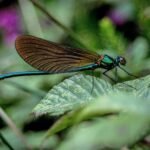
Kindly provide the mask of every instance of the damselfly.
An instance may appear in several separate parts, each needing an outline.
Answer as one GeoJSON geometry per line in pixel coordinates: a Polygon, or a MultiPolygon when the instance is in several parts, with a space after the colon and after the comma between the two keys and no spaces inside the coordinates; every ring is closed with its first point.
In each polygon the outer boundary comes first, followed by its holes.
{"type": "Polygon", "coordinates": [[[68,47],[49,41],[35,37],[27,35],[24,35],[17,37],[15,44],[16,49],[20,56],[29,64],[35,68],[39,70],[37,71],[12,72],[0,75],[0,79],[2,79],[14,77],[19,76],[40,75],[44,75],[62,73],[76,72],[80,71],[89,70],[94,70],[98,68],[102,68],[105,70],[103,74],[115,82],[115,79],[114,79],[107,75],[108,74],[106,73],[115,68],[119,68],[131,76],[136,77],[128,72],[123,68],[120,66],[125,66],[126,64],[126,60],[123,56],[118,56],[115,58],[105,54],[104,55],[100,55],[96,53],[81,49],[68,47]]]}

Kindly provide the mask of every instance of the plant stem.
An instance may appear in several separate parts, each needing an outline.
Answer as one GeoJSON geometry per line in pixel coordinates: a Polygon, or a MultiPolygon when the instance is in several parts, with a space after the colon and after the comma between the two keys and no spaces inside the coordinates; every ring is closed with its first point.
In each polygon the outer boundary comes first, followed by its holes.
{"type": "Polygon", "coordinates": [[[5,138],[2,134],[1,132],[0,134],[0,138],[5,145],[11,150],[15,150],[13,148],[5,138]]]}
{"type": "Polygon", "coordinates": [[[22,132],[17,128],[15,124],[9,117],[2,108],[1,106],[0,109],[0,116],[4,121],[12,130],[19,138],[23,144],[25,146],[26,150],[31,150],[31,149],[26,140],[22,132]]]}
{"type": "Polygon", "coordinates": [[[39,9],[53,22],[58,26],[61,28],[67,33],[78,43],[82,46],[86,48],[88,47],[79,39],[79,38],[76,34],[76,33],[72,31],[72,30],[68,28],[59,21],[54,17],[50,14],[51,13],[47,11],[40,3],[35,0],[29,0],[39,9]]]}
{"type": "Polygon", "coordinates": [[[34,90],[21,84],[11,81],[6,81],[8,80],[4,81],[9,85],[10,85],[21,90],[25,92],[30,93],[33,95],[34,95],[39,98],[43,98],[44,97],[46,93],[44,91],[40,90],[34,90]]]}

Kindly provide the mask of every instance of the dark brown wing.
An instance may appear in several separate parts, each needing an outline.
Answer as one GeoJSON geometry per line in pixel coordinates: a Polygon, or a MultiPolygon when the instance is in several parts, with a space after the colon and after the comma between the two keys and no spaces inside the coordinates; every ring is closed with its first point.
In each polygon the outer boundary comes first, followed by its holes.
{"type": "Polygon", "coordinates": [[[68,47],[57,44],[56,43],[41,39],[36,37],[23,35],[24,36],[20,36],[17,38],[15,43],[16,49],[20,56],[29,64],[39,70],[43,71],[47,71],[51,73],[53,73],[66,72],[76,68],[84,66],[89,64],[93,64],[98,58],[98,54],[94,53],[91,53],[84,50],[73,48],[68,47]]]}

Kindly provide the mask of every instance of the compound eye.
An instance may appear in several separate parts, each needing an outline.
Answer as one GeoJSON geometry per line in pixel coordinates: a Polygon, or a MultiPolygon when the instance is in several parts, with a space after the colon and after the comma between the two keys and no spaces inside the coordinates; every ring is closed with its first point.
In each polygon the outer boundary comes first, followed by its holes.
{"type": "Polygon", "coordinates": [[[126,65],[126,59],[124,57],[120,57],[120,64],[122,65],[126,65]]]}

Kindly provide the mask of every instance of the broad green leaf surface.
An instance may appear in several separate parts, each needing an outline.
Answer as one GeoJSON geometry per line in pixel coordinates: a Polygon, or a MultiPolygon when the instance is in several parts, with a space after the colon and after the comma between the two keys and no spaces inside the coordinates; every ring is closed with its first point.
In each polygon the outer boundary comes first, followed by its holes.
{"type": "MultiPolygon", "coordinates": [[[[82,108],[81,112],[75,115],[71,117],[69,116],[73,124],[83,120],[92,118],[97,116],[102,116],[100,119],[96,118],[91,122],[83,123],[73,127],[69,133],[66,139],[58,149],[61,150],[67,150],[71,149],[74,150],[78,149],[95,150],[112,148],[114,149],[118,149],[124,146],[129,146],[135,143],[149,133],[150,129],[150,108],[149,110],[150,103],[150,99],[144,99],[141,97],[137,97],[131,94],[123,94],[119,93],[114,95],[103,96],[99,98],[82,108]],[[104,117],[102,115],[107,114],[111,114],[104,117]]],[[[66,120],[61,121],[64,123],[66,120]]],[[[59,124],[59,128],[62,126],[59,124]]],[[[55,128],[50,128],[53,129],[55,128]]]]}
{"type": "MultiPolygon", "coordinates": [[[[125,120],[126,124],[125,127],[130,129],[128,130],[133,130],[139,127],[141,128],[135,132],[132,138],[135,136],[141,137],[144,133],[146,133],[150,126],[150,108],[149,110],[150,103],[150,99],[145,101],[145,98],[144,101],[140,98],[138,98],[130,94],[128,95],[119,93],[115,95],[110,94],[107,96],[101,96],[92,101],[83,107],[79,108],[76,110],[67,114],[61,118],[54,124],[52,128],[50,128],[45,136],[44,140],[48,137],[62,130],[67,127],[80,122],[84,120],[88,120],[93,118],[94,117],[102,117],[106,115],[109,116],[110,114],[110,117],[106,117],[101,120],[103,122],[104,120],[105,124],[105,126],[102,126],[100,130],[105,130],[105,127],[106,126],[111,126],[111,125],[115,127],[116,125],[116,129],[120,126],[124,120],[124,116],[125,116],[129,119],[125,120]],[[115,118],[111,122],[110,118],[115,118]],[[130,117],[134,118],[135,116],[135,119],[130,119],[130,117]],[[131,123],[131,126],[127,126],[131,123]],[[136,119],[138,120],[134,122],[133,120],[137,120],[136,119]],[[140,129],[144,128],[143,129],[143,130],[140,129]],[[130,121],[132,120],[133,122],[130,121]]],[[[112,127],[112,131],[108,134],[112,133],[114,129],[112,127]]],[[[127,142],[128,137],[127,139],[123,139],[126,140],[123,142],[127,142]]],[[[113,132],[113,135],[107,135],[110,136],[115,136],[113,132]]],[[[111,142],[113,142],[113,138],[112,137],[111,142]]],[[[127,144],[129,144],[129,140],[127,144]]],[[[134,141],[134,139],[131,140],[134,141]]],[[[105,135],[100,135],[103,136],[105,135]]]]}
{"type": "Polygon", "coordinates": [[[111,92],[113,88],[112,88],[111,84],[103,80],[89,76],[83,75],[76,75],[72,77],[63,81],[63,82],[56,86],[51,90],[49,92],[43,100],[35,107],[33,111],[36,116],[42,115],[45,114],[54,115],[58,115],[63,114],[68,111],[78,107],[84,104],[86,104],[92,100],[92,98],[96,97],[100,95],[106,95],[110,92],[111,92]],[[94,83],[93,85],[93,81],[94,79],[94,83]]]}
{"type": "Polygon", "coordinates": [[[51,90],[49,92],[39,104],[34,108],[33,113],[37,116],[45,114],[56,116],[54,115],[60,115],[71,110],[73,110],[78,107],[88,103],[97,97],[104,95],[108,95],[109,93],[113,93],[115,94],[121,92],[119,91],[128,92],[135,96],[139,96],[143,98],[149,98],[150,92],[149,88],[150,82],[150,78],[148,75],[147,77],[134,80],[125,82],[125,85],[124,83],[120,83],[114,86],[107,82],[98,78],[93,77],[86,75],[76,75],[72,77],[63,81],[63,82],[56,86],[51,90]],[[94,80],[94,85],[93,83],[94,80]]]}
{"type": "MultiPolygon", "coordinates": [[[[94,141],[92,147],[98,144],[94,142],[101,143],[105,148],[106,144],[105,141],[109,143],[113,148],[112,143],[116,143],[119,138],[119,134],[115,135],[114,129],[119,130],[125,122],[126,123],[125,128],[129,129],[124,139],[121,138],[122,142],[121,140],[118,144],[113,147],[119,147],[125,144],[129,145],[144,136],[149,129],[150,123],[150,108],[149,110],[150,102],[150,94],[149,90],[150,86],[150,80],[149,76],[143,78],[130,81],[124,83],[120,83],[112,86],[107,82],[98,78],[94,78],[94,86],[91,76],[83,75],[76,75],[65,80],[61,83],[53,88],[40,103],[35,107],[34,112],[36,116],[44,114],[53,115],[59,115],[69,111],[74,110],[72,112],[68,113],[59,119],[48,131],[43,139],[42,143],[50,136],[68,127],[78,123],[84,120],[91,119],[94,117],[100,117],[106,115],[113,116],[103,118],[99,121],[95,122],[94,126],[98,126],[90,130],[94,133],[98,132],[101,136],[98,141],[95,141],[95,134],[93,134],[92,140],[94,141]],[[106,135],[104,134],[100,134],[101,131],[105,131],[105,127],[109,128],[112,127],[106,135]],[[132,135],[128,134],[132,131],[132,135]],[[92,92],[93,85],[94,88],[92,92]],[[116,137],[114,141],[114,137],[116,137]],[[133,138],[138,137],[135,139],[133,138]]],[[[75,138],[75,140],[79,138],[80,134],[78,133],[75,138]]],[[[67,146],[68,149],[71,148],[67,146]]]]}
{"type": "Polygon", "coordinates": [[[150,75],[148,75],[148,76],[133,80],[124,82],[125,83],[119,83],[115,85],[114,84],[114,88],[119,90],[120,91],[129,92],[136,96],[139,96],[145,99],[149,98],[150,94],[150,75]],[[129,85],[132,86],[132,87],[127,86],[129,85]],[[137,89],[134,89],[135,87],[137,89]],[[132,88],[133,86],[134,88],[132,88]]]}
{"type": "Polygon", "coordinates": [[[78,126],[73,127],[71,131],[69,133],[66,139],[58,149],[61,150],[73,150],[80,149],[93,150],[107,149],[109,148],[118,149],[125,146],[129,146],[133,144],[143,137],[149,129],[150,123],[150,119],[142,118],[144,117],[139,115],[132,113],[134,114],[128,113],[122,113],[122,114],[115,116],[106,117],[99,120],[97,120],[91,123],[83,123],[78,126]]]}

